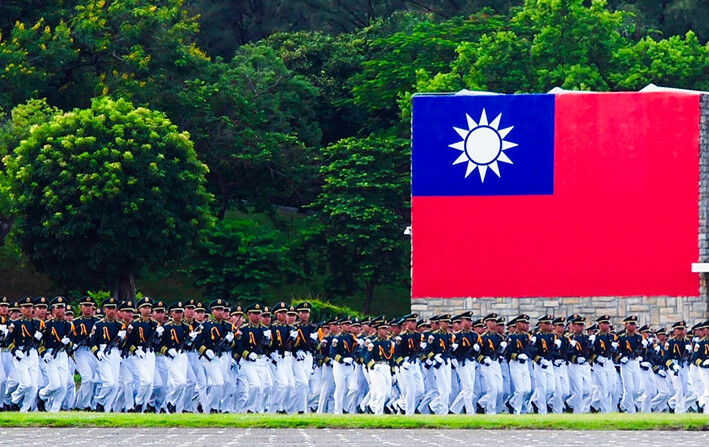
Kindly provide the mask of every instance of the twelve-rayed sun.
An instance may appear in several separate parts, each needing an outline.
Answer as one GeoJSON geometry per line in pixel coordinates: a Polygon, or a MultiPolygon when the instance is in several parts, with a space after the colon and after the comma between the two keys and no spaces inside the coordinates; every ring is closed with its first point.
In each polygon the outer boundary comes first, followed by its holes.
{"type": "Polygon", "coordinates": [[[488,168],[499,177],[501,176],[498,162],[512,164],[512,160],[503,151],[517,146],[516,143],[505,141],[505,138],[515,126],[499,129],[502,114],[498,115],[493,121],[489,123],[484,108],[477,123],[466,113],[468,129],[453,128],[463,140],[448,146],[462,152],[458,158],[454,161],[453,165],[467,162],[466,179],[475,169],[479,171],[481,182],[484,182],[488,168]]]}

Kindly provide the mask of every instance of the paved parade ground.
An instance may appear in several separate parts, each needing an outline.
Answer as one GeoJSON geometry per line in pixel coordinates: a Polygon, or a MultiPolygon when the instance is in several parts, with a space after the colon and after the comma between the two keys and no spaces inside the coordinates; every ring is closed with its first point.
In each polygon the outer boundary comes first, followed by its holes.
{"type": "Polygon", "coordinates": [[[111,446],[150,446],[191,447],[195,445],[244,446],[317,446],[340,447],[356,445],[385,446],[413,446],[417,445],[450,447],[458,445],[475,446],[507,445],[526,446],[544,445],[555,446],[582,446],[593,445],[616,446],[641,445],[645,447],[679,445],[684,447],[705,446],[709,443],[709,432],[669,431],[622,431],[518,430],[441,430],[427,429],[405,430],[353,429],[194,429],[172,428],[0,428],[0,437],[5,445],[46,447],[49,439],[63,445],[96,447],[111,446]]]}

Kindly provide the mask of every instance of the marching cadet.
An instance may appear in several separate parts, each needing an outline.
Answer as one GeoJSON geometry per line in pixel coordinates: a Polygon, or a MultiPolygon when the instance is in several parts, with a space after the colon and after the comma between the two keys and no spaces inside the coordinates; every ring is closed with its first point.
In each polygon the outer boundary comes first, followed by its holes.
{"type": "Polygon", "coordinates": [[[135,304],[141,317],[130,323],[131,331],[128,339],[129,351],[132,355],[132,365],[137,377],[137,387],[135,395],[135,412],[145,412],[151,398],[156,374],[156,356],[155,352],[159,347],[160,342],[164,329],[152,317],[153,303],[150,297],[144,297],[135,304]]]}
{"type": "Polygon", "coordinates": [[[265,386],[264,378],[266,369],[267,353],[272,341],[272,331],[261,324],[262,305],[254,304],[246,307],[247,323],[241,327],[235,349],[239,352],[241,371],[246,387],[246,401],[242,406],[247,413],[261,413],[263,409],[262,405],[265,386]]]}
{"type": "Polygon", "coordinates": [[[637,316],[633,315],[623,319],[625,327],[625,332],[617,338],[619,344],[617,357],[619,360],[623,391],[620,407],[621,411],[629,413],[635,413],[638,405],[642,390],[641,388],[642,376],[640,365],[644,348],[649,344],[637,331],[637,316]]]}
{"type": "Polygon", "coordinates": [[[419,358],[421,362],[424,384],[424,393],[419,403],[418,410],[420,413],[427,414],[433,413],[429,404],[430,404],[437,395],[437,388],[434,370],[432,367],[434,362],[427,356],[432,348],[429,343],[429,339],[436,330],[440,329],[437,320],[440,316],[435,315],[428,318],[428,325],[424,320],[419,329],[422,335],[421,340],[419,358]]]}
{"type": "Polygon", "coordinates": [[[686,404],[685,400],[688,391],[687,382],[688,375],[687,364],[692,348],[690,341],[686,337],[686,325],[685,321],[680,321],[672,324],[673,334],[665,344],[665,354],[664,361],[669,373],[670,378],[674,389],[674,394],[670,399],[668,403],[670,407],[675,413],[682,414],[686,412],[686,404]]]}
{"type": "Polygon", "coordinates": [[[473,414],[477,411],[473,401],[473,397],[475,385],[475,358],[480,349],[482,339],[476,332],[472,331],[472,315],[470,311],[467,311],[455,317],[460,320],[460,331],[455,334],[455,343],[459,346],[453,351],[451,360],[460,381],[460,391],[451,404],[450,409],[452,413],[459,414],[465,409],[466,414],[473,414]]]}
{"type": "Polygon", "coordinates": [[[641,378],[640,384],[641,394],[639,401],[639,412],[651,412],[651,401],[657,393],[652,366],[650,359],[652,347],[652,332],[649,325],[643,325],[638,331],[645,342],[643,345],[639,359],[641,378]]]}
{"type": "Polygon", "coordinates": [[[592,342],[589,340],[589,336],[583,333],[586,319],[580,315],[575,314],[567,318],[571,329],[569,339],[569,377],[570,395],[567,401],[568,405],[574,413],[586,413],[590,410],[593,386],[589,361],[591,357],[592,342]]]}
{"type": "Polygon", "coordinates": [[[688,338],[691,339],[692,346],[692,350],[689,356],[688,365],[688,383],[689,393],[686,399],[688,407],[688,411],[696,411],[701,413],[704,405],[702,377],[701,378],[700,367],[694,363],[697,346],[705,331],[702,329],[703,321],[695,324],[691,330],[691,338],[688,334],[688,338]]]}
{"type": "Polygon", "coordinates": [[[286,414],[286,400],[293,395],[295,384],[293,370],[293,342],[297,339],[298,335],[296,328],[288,325],[286,321],[288,311],[290,306],[284,302],[279,302],[272,307],[276,320],[270,327],[272,335],[272,341],[269,355],[274,365],[274,385],[270,399],[270,410],[280,414],[286,414]]]}
{"type": "Polygon", "coordinates": [[[74,345],[72,350],[76,365],[77,371],[81,378],[80,386],[76,394],[74,408],[85,411],[89,411],[93,409],[93,400],[95,389],[95,379],[96,371],[98,367],[96,357],[91,353],[90,338],[94,325],[98,319],[95,316],[96,302],[91,296],[83,296],[79,302],[81,315],[73,321],[75,328],[74,345]]]}
{"type": "Polygon", "coordinates": [[[702,322],[699,328],[701,332],[700,338],[695,344],[692,356],[692,362],[698,369],[703,389],[699,390],[700,394],[699,402],[704,414],[709,414],[709,320],[702,322]]]}
{"type": "Polygon", "coordinates": [[[206,371],[200,359],[200,354],[196,345],[197,338],[203,332],[204,324],[207,321],[206,308],[202,302],[197,302],[191,299],[186,302],[185,307],[185,318],[190,329],[189,339],[186,349],[188,360],[193,376],[188,373],[188,389],[186,401],[186,410],[189,411],[193,409],[202,414],[207,406],[207,382],[206,371]],[[192,317],[191,306],[194,306],[194,310],[193,319],[187,320],[188,316],[192,317]],[[193,377],[194,383],[189,383],[191,377],[193,377]]]}
{"type": "Polygon", "coordinates": [[[125,325],[127,334],[126,339],[119,343],[119,347],[121,360],[119,374],[119,384],[117,396],[113,404],[112,412],[132,412],[135,410],[134,389],[134,384],[139,380],[137,376],[130,351],[131,345],[130,339],[132,334],[133,327],[131,325],[134,319],[134,309],[133,302],[129,300],[120,302],[118,306],[117,319],[125,325]]]}
{"type": "Polygon", "coordinates": [[[9,325],[11,324],[10,315],[10,308],[14,306],[5,295],[0,298],[0,411],[4,410],[6,406],[9,407],[9,396],[17,381],[13,376],[15,375],[12,363],[12,355],[7,348],[9,344],[9,325]]]}
{"type": "Polygon", "coordinates": [[[343,414],[344,411],[353,412],[354,408],[354,401],[357,391],[357,385],[353,352],[357,344],[355,339],[350,330],[351,321],[350,317],[343,317],[338,322],[339,324],[335,326],[337,332],[331,340],[329,356],[333,362],[332,370],[334,383],[334,403],[333,414],[343,414]]]}
{"type": "Polygon", "coordinates": [[[509,364],[512,388],[515,390],[508,402],[508,408],[511,414],[522,414],[525,400],[531,395],[531,376],[528,362],[531,360],[531,337],[528,332],[529,328],[529,315],[522,314],[512,320],[515,326],[513,332],[509,334],[506,341],[507,345],[506,354],[509,364]]]}
{"type": "Polygon", "coordinates": [[[185,348],[190,338],[190,326],[183,322],[183,303],[178,301],[168,307],[170,318],[164,325],[159,327],[162,331],[157,347],[159,351],[165,358],[168,373],[166,402],[167,402],[167,413],[180,413],[184,410],[187,387],[188,360],[185,348]]]}
{"type": "Polygon", "coordinates": [[[421,335],[415,330],[418,315],[412,313],[404,316],[404,327],[402,331],[395,340],[395,357],[394,361],[399,369],[399,386],[401,390],[403,405],[399,406],[404,409],[405,414],[410,415],[415,414],[417,403],[423,391],[423,379],[421,372],[417,355],[421,341],[421,335]]]}
{"type": "Polygon", "coordinates": [[[313,370],[313,352],[319,341],[316,325],[310,322],[310,318],[312,306],[309,302],[303,302],[294,307],[298,317],[298,321],[295,326],[297,332],[297,336],[292,344],[295,351],[295,361],[293,366],[293,370],[295,382],[295,393],[293,401],[294,405],[293,408],[297,413],[302,414],[306,412],[308,408],[308,399],[311,387],[310,383],[313,370]]]}
{"type": "Polygon", "coordinates": [[[562,413],[565,408],[565,402],[570,394],[570,388],[568,366],[568,359],[570,348],[570,343],[566,333],[566,321],[565,317],[556,317],[552,322],[554,335],[556,336],[556,348],[553,355],[554,375],[555,382],[553,394],[551,401],[551,407],[554,413],[562,413]]]}
{"type": "Polygon", "coordinates": [[[612,397],[614,388],[617,380],[617,374],[612,360],[619,346],[616,335],[611,332],[610,327],[610,315],[604,315],[597,318],[596,322],[598,326],[599,332],[589,337],[593,345],[591,360],[593,366],[592,370],[598,392],[597,402],[594,398],[592,405],[598,405],[602,413],[609,413],[615,410],[614,402],[612,397]]]}
{"type": "Polygon", "coordinates": [[[553,323],[554,317],[551,315],[545,315],[538,320],[539,326],[539,331],[531,339],[531,349],[534,356],[533,372],[534,376],[534,391],[529,401],[539,414],[547,414],[550,400],[555,388],[555,377],[553,363],[556,351],[561,347],[561,340],[553,333],[553,323]]]}
{"type": "Polygon", "coordinates": [[[377,333],[377,337],[368,344],[366,348],[365,361],[370,372],[371,386],[371,398],[368,405],[373,414],[383,414],[384,405],[388,399],[392,389],[392,376],[393,360],[395,348],[394,343],[388,336],[388,324],[382,321],[377,323],[376,327],[377,333]]]}
{"type": "Polygon", "coordinates": [[[320,387],[317,393],[318,402],[316,411],[319,414],[325,413],[332,409],[332,400],[334,388],[334,381],[332,371],[332,360],[329,353],[332,339],[339,329],[337,319],[330,319],[322,323],[320,340],[316,352],[317,357],[316,361],[320,374],[320,387]]]}
{"type": "Polygon", "coordinates": [[[39,391],[37,406],[40,411],[58,412],[61,408],[62,403],[67,392],[66,386],[69,375],[69,368],[67,350],[71,348],[74,331],[73,324],[65,320],[66,299],[60,295],[50,301],[52,318],[46,322],[42,330],[42,342],[38,350],[38,354],[46,366],[48,384],[39,391]]]}
{"type": "Polygon", "coordinates": [[[664,361],[665,353],[664,347],[667,340],[666,329],[660,327],[655,333],[646,352],[646,359],[652,364],[653,377],[656,390],[656,394],[651,398],[650,407],[652,412],[660,412],[669,407],[667,403],[672,394],[672,383],[670,378],[667,373],[666,366],[664,361]]]}
{"type": "Polygon", "coordinates": [[[110,412],[118,392],[121,358],[119,346],[127,337],[126,325],[116,319],[118,302],[115,298],[111,297],[104,300],[102,306],[105,318],[96,322],[94,326],[89,344],[97,360],[100,387],[100,391],[96,397],[96,410],[102,412],[110,412]]]}
{"type": "Polygon", "coordinates": [[[483,409],[486,414],[496,414],[498,397],[503,390],[503,382],[499,359],[508,345],[497,331],[497,320],[498,316],[495,312],[486,316],[483,321],[487,329],[482,336],[482,347],[477,359],[480,365],[484,389],[478,403],[483,409]]]}
{"type": "Polygon", "coordinates": [[[437,394],[429,404],[431,411],[436,414],[443,415],[448,414],[450,401],[451,387],[451,362],[452,352],[458,348],[455,335],[448,331],[451,318],[449,314],[440,315],[436,320],[438,324],[438,330],[432,332],[428,337],[427,360],[433,362],[432,369],[434,375],[437,394]]]}
{"type": "MultiPolygon", "coordinates": [[[[167,378],[168,374],[166,365],[165,358],[158,350],[155,354],[155,374],[153,384],[153,390],[148,407],[148,412],[166,412],[166,407],[165,401],[167,394],[167,378]]],[[[154,300],[151,317],[160,327],[167,321],[166,304],[160,300],[154,300]]]]}
{"type": "Polygon", "coordinates": [[[203,412],[208,413],[217,413],[218,411],[225,380],[220,359],[224,352],[223,338],[229,345],[233,340],[234,334],[227,330],[224,324],[224,312],[226,301],[219,299],[212,301],[209,307],[212,313],[213,320],[204,322],[202,330],[196,343],[200,357],[201,362],[205,369],[207,381],[207,402],[203,412]]]}
{"type": "Polygon", "coordinates": [[[16,374],[18,385],[11,398],[11,410],[27,412],[34,403],[38,388],[38,382],[40,373],[37,348],[43,336],[42,331],[45,322],[33,318],[33,301],[31,297],[26,297],[18,301],[22,317],[12,322],[9,327],[9,341],[8,349],[13,356],[13,363],[16,374]]]}

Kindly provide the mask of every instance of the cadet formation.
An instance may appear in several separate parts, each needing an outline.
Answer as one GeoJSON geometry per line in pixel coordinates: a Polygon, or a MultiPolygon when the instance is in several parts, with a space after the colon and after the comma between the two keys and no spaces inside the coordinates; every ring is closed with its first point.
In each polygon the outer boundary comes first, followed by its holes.
{"type": "Polygon", "coordinates": [[[0,297],[0,408],[5,411],[46,411],[252,413],[390,413],[409,414],[612,412],[706,412],[709,395],[709,320],[688,328],[684,321],[654,331],[647,325],[638,328],[637,316],[628,316],[615,329],[608,314],[594,319],[593,324],[580,314],[564,317],[542,316],[530,330],[530,317],[522,314],[508,321],[494,313],[476,320],[469,312],[419,319],[415,313],[387,320],[383,316],[362,320],[346,317],[316,323],[311,320],[311,305],[306,302],[294,306],[281,302],[272,307],[255,304],[244,309],[219,299],[206,306],[193,300],[166,305],[162,301],[143,298],[134,303],[105,299],[99,309],[92,297],[84,297],[76,310],[60,295],[52,299],[26,297],[16,302],[0,297]]]}

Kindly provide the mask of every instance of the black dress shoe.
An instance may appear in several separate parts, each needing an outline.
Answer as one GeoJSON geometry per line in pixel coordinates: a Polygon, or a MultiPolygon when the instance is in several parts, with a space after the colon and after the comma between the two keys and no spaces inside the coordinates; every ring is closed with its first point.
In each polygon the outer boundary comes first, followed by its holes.
{"type": "Polygon", "coordinates": [[[46,405],[45,401],[40,398],[42,397],[37,396],[37,403],[36,401],[37,406],[37,410],[41,412],[46,412],[46,405]]]}
{"type": "Polygon", "coordinates": [[[176,412],[176,406],[173,404],[168,403],[167,408],[167,412],[171,414],[175,414],[176,412]]]}
{"type": "Polygon", "coordinates": [[[101,404],[97,404],[96,407],[96,412],[105,412],[105,409],[103,405],[101,404]]]}
{"type": "Polygon", "coordinates": [[[12,403],[9,407],[9,411],[14,411],[18,412],[20,411],[20,407],[19,404],[12,403]]]}

